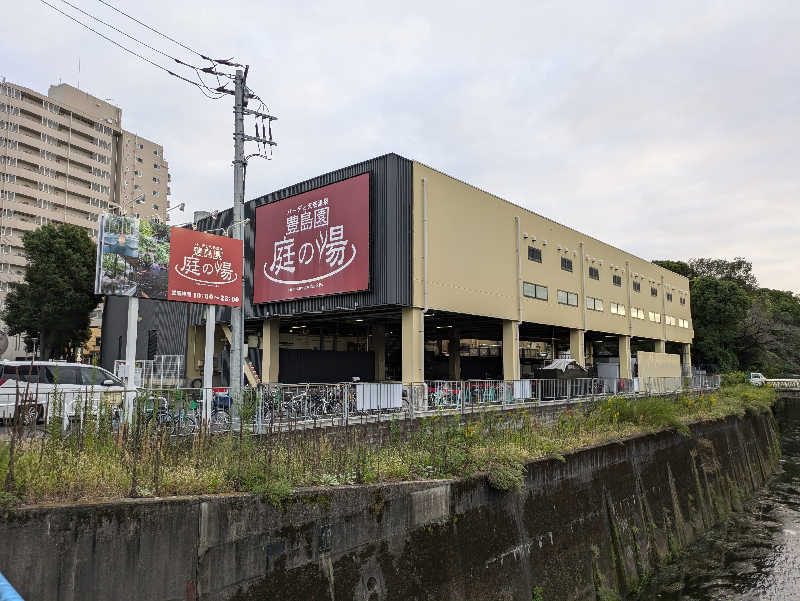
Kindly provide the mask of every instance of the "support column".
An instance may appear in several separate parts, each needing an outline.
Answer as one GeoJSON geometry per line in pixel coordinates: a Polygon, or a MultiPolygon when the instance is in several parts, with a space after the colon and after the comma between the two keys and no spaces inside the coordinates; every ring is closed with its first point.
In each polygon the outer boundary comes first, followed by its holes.
{"type": "Polygon", "coordinates": [[[279,380],[279,355],[280,333],[280,318],[267,318],[262,323],[262,383],[277,383],[279,380]]]}
{"type": "Polygon", "coordinates": [[[665,353],[666,351],[666,341],[664,340],[656,340],[655,343],[655,352],[658,353],[665,353]]]}
{"type": "Polygon", "coordinates": [[[631,340],[630,336],[619,336],[619,352],[620,370],[619,377],[622,378],[628,379],[632,378],[631,353],[631,340]]]}
{"type": "Polygon", "coordinates": [[[503,345],[502,349],[503,365],[503,376],[505,380],[520,380],[520,358],[519,335],[519,323],[515,320],[503,320],[503,345]]]}
{"type": "Polygon", "coordinates": [[[136,349],[137,345],[138,325],[138,313],[139,301],[138,297],[133,296],[128,299],[126,342],[126,387],[129,391],[126,395],[124,411],[124,417],[127,424],[132,422],[134,406],[134,395],[131,391],[135,390],[136,386],[135,377],[136,349]]]}
{"type": "Polygon", "coordinates": [[[213,367],[214,345],[214,338],[216,323],[216,307],[213,305],[206,305],[206,312],[205,337],[204,356],[203,379],[204,399],[204,419],[206,423],[210,423],[212,406],[213,393],[211,389],[213,385],[213,367]]]}
{"type": "Polygon", "coordinates": [[[585,367],[585,363],[584,330],[578,329],[570,329],[570,352],[571,358],[581,365],[585,367]]]}
{"type": "Polygon", "coordinates": [[[385,380],[386,363],[385,358],[385,325],[381,324],[376,324],[372,326],[372,337],[374,357],[374,378],[376,382],[381,382],[385,380]]]}
{"type": "Polygon", "coordinates": [[[423,310],[415,307],[402,307],[402,344],[402,381],[406,384],[424,382],[424,348],[423,343],[424,335],[423,310]]]}
{"type": "Polygon", "coordinates": [[[448,367],[448,376],[450,380],[461,380],[461,367],[460,344],[460,333],[457,328],[451,328],[448,343],[448,352],[449,356],[448,367]]]}
{"type": "Polygon", "coordinates": [[[685,377],[692,377],[691,354],[691,343],[683,343],[681,350],[681,357],[682,375],[685,377]]]}

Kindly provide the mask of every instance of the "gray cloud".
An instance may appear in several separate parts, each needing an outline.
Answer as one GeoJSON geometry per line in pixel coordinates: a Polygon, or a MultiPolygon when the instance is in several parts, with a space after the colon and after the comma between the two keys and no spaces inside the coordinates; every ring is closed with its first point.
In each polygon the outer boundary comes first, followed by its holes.
{"type": "MultiPolygon", "coordinates": [[[[143,0],[129,10],[191,46],[221,56],[233,56],[252,64],[250,83],[280,118],[275,129],[280,145],[273,162],[252,162],[248,174],[248,198],[390,150],[415,158],[533,210],[647,258],[744,255],[751,258],[762,285],[800,291],[800,260],[796,256],[800,208],[797,172],[800,105],[799,35],[800,5],[793,1],[749,2],[588,2],[406,3],[384,6],[373,2],[285,3],[230,1],[225,3],[161,2],[143,0]]],[[[43,92],[60,78],[74,85],[80,57],[82,88],[122,105],[126,127],[164,144],[173,179],[173,204],[185,200],[191,210],[229,207],[232,197],[231,102],[209,101],[188,86],[119,51],[36,1],[6,6],[7,23],[25,24],[6,31],[0,39],[3,76],[43,92]]],[[[123,20],[94,1],[74,0],[83,7],[176,54],[181,50],[123,20]]]]}

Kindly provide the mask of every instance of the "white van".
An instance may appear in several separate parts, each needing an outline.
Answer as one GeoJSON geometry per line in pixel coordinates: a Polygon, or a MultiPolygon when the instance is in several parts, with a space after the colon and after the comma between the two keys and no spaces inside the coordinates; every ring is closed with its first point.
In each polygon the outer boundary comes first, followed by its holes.
{"type": "Polygon", "coordinates": [[[750,384],[754,386],[761,386],[765,384],[767,380],[763,374],[756,372],[751,372],[749,379],[750,384]]]}
{"type": "Polygon", "coordinates": [[[1,361],[0,366],[0,421],[12,419],[19,406],[23,407],[22,421],[27,425],[31,425],[44,419],[49,413],[55,390],[59,391],[67,415],[74,415],[83,408],[91,398],[91,411],[96,411],[101,399],[117,404],[121,402],[125,388],[123,382],[106,370],[95,366],[76,363],[33,361],[1,361]]]}

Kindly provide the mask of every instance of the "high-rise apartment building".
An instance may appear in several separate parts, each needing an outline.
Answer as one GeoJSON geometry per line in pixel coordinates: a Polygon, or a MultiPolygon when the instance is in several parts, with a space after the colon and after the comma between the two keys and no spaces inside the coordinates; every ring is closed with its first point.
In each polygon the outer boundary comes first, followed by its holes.
{"type": "MultiPolygon", "coordinates": [[[[22,233],[47,223],[70,223],[84,228],[91,237],[96,237],[98,217],[106,211],[130,215],[147,220],[168,221],[169,169],[161,145],[122,129],[122,109],[67,84],[51,85],[47,96],[4,80],[0,84],[0,304],[4,301],[9,285],[23,279],[26,262],[22,242],[22,233]]],[[[24,355],[24,346],[19,339],[11,339],[2,359],[24,355]]]]}

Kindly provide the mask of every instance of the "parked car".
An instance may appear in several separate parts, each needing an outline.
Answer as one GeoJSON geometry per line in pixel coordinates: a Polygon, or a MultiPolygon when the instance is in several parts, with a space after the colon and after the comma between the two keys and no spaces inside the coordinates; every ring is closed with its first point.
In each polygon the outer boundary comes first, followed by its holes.
{"type": "Polygon", "coordinates": [[[761,386],[765,384],[767,380],[763,374],[755,372],[750,373],[749,381],[751,385],[757,386],[761,386]]]}
{"type": "Polygon", "coordinates": [[[67,415],[75,415],[91,398],[91,408],[95,412],[101,400],[106,400],[116,405],[121,403],[125,387],[121,380],[106,370],[99,367],[75,363],[35,361],[1,361],[0,366],[0,421],[15,418],[15,411],[23,411],[22,418],[25,424],[30,425],[43,420],[54,397],[54,392],[58,390],[67,415]]]}

